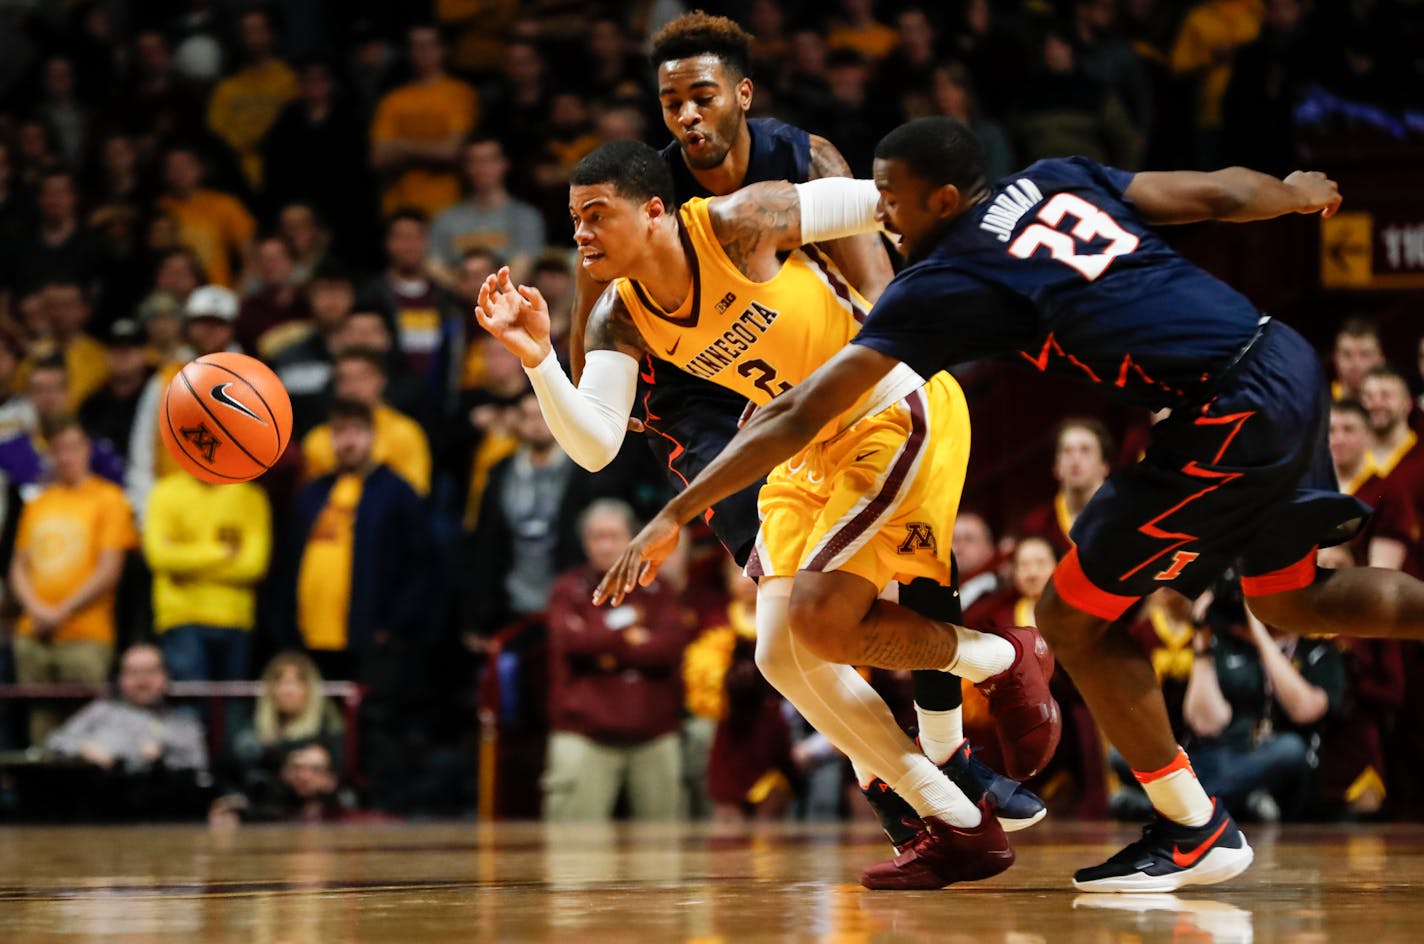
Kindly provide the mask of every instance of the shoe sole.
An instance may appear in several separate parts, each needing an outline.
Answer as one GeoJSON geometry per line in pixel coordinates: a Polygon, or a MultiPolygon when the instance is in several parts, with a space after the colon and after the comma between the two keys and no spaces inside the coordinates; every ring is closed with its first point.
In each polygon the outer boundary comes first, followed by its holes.
{"type": "Polygon", "coordinates": [[[1139,873],[1084,882],[1074,879],[1073,886],[1080,891],[1099,893],[1171,892],[1187,886],[1215,884],[1229,880],[1244,872],[1252,863],[1255,855],[1243,835],[1241,848],[1218,847],[1207,853],[1195,866],[1181,871],[1163,875],[1147,875],[1139,873]]]}
{"type": "Polygon", "coordinates": [[[1017,832],[1028,828],[1043,820],[1047,814],[1046,808],[1038,811],[1034,816],[1026,818],[1006,818],[1001,816],[997,817],[999,824],[1005,833],[1017,832]]]}

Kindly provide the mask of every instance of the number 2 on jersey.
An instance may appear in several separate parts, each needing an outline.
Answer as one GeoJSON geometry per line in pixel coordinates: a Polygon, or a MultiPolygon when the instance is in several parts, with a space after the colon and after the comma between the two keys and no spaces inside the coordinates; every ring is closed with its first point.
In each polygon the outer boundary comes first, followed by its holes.
{"type": "Polygon", "coordinates": [[[1075,195],[1066,192],[1055,195],[1036,214],[1042,222],[1029,225],[1009,246],[1008,251],[1017,258],[1027,259],[1042,246],[1048,248],[1053,259],[1071,266],[1090,281],[1096,280],[1110,266],[1114,258],[1134,251],[1139,243],[1138,237],[1122,229],[1113,218],[1092,204],[1075,195]],[[1098,237],[1111,241],[1100,253],[1082,254],[1078,253],[1078,242],[1087,243],[1098,237]],[[1065,216],[1072,216],[1077,221],[1067,233],[1055,228],[1065,216]]]}
{"type": "Polygon", "coordinates": [[[758,359],[752,359],[737,366],[737,372],[743,377],[753,380],[754,385],[772,398],[792,388],[790,383],[776,380],[777,370],[764,360],[758,359]],[[753,377],[754,372],[757,376],[753,377]]]}

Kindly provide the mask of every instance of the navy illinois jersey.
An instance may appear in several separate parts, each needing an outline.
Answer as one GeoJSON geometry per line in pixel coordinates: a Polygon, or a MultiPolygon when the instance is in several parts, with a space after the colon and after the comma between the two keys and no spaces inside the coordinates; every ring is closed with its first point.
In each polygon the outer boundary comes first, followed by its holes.
{"type": "Polygon", "coordinates": [[[926,377],[954,364],[985,357],[1007,357],[1038,370],[1071,376],[1098,386],[1113,399],[1154,410],[1200,400],[1213,377],[1226,368],[1256,333],[1261,316],[1250,300],[1180,256],[1139,218],[1124,193],[1133,175],[1081,158],[1043,160],[994,184],[987,199],[958,217],[929,256],[899,274],[877,303],[855,341],[902,360],[926,377]]]}
{"type": "MultiPolygon", "coordinates": [[[[753,183],[783,180],[799,183],[808,181],[810,170],[810,134],[805,130],[771,118],[758,118],[747,121],[751,142],[747,171],[742,186],[753,183]]],[[[659,153],[672,169],[678,202],[684,202],[692,198],[717,196],[701,185],[688,168],[678,145],[676,140],[663,148],[659,153]]]]}

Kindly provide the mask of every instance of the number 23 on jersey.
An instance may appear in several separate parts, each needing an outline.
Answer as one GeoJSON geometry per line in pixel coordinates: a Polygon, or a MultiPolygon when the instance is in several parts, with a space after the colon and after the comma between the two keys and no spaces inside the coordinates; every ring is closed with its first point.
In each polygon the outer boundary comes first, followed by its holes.
{"type": "Polygon", "coordinates": [[[1039,248],[1047,248],[1053,259],[1074,268],[1089,281],[1097,279],[1106,271],[1116,257],[1130,253],[1138,247],[1138,237],[1122,229],[1112,217],[1087,201],[1073,194],[1064,192],[1055,195],[1035,214],[1038,221],[1026,227],[1008,248],[1009,253],[1020,259],[1029,259],[1039,248]],[[1080,244],[1087,244],[1098,238],[1110,240],[1100,252],[1087,254],[1079,253],[1080,244]],[[1065,232],[1056,228],[1066,216],[1075,219],[1073,227],[1065,232]]]}

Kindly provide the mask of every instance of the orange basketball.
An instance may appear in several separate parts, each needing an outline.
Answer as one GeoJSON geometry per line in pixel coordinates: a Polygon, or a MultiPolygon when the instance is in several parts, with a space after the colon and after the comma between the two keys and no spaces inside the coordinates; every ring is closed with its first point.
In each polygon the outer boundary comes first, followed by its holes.
{"type": "Polygon", "coordinates": [[[277,376],[260,361],[242,354],[226,352],[202,356],[185,365],[171,381],[164,394],[159,423],[163,443],[181,466],[199,479],[218,484],[253,480],[269,469],[283,453],[291,436],[292,416],[291,400],[277,376]]]}

